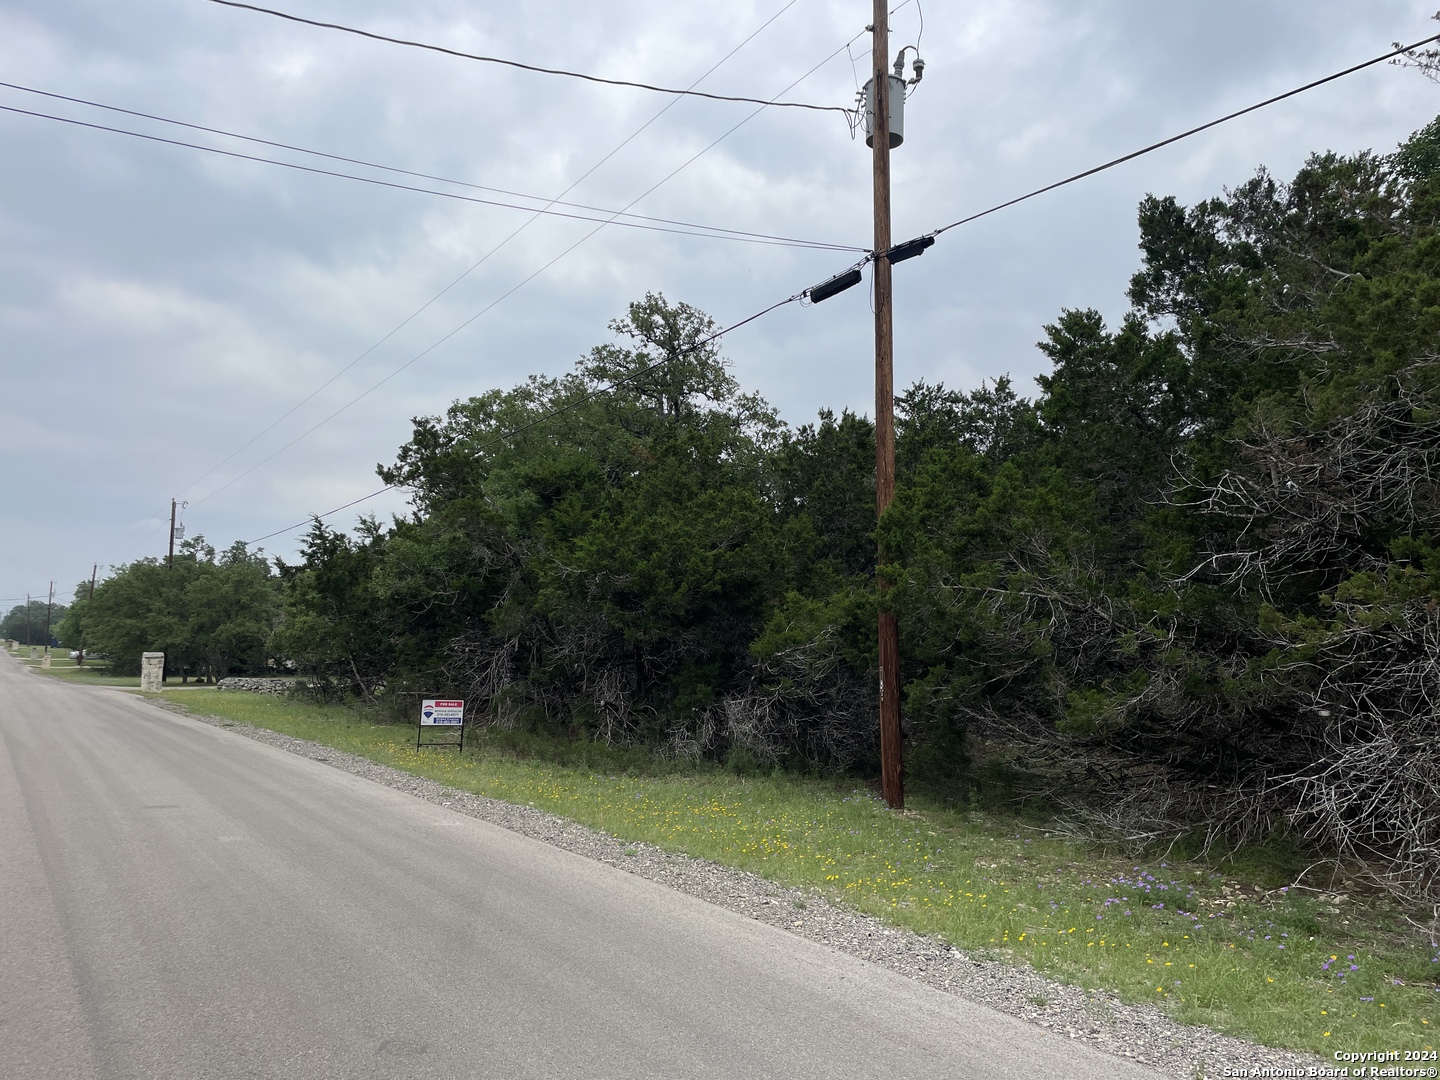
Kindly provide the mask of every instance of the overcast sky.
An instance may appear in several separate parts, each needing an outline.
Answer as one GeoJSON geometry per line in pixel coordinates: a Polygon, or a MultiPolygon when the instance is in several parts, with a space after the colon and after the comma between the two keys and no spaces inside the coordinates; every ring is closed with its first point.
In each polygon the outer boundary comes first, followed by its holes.
{"type": "MultiPolygon", "coordinates": [[[[850,254],[664,235],[570,220],[541,218],[497,249],[531,215],[250,162],[0,111],[0,606],[55,579],[61,599],[92,569],[164,553],[169,498],[189,500],[184,524],[217,545],[252,539],[371,492],[416,417],[534,372],[560,373],[607,335],[606,324],[649,290],[694,304],[727,325],[846,267],[850,254]],[[265,428],[358,358],[352,368],[245,449],[265,428]],[[408,363],[408,367],[283,452],[275,453],[408,363]],[[491,251],[495,252],[420,314],[415,313],[491,251]]],[[[870,239],[870,155],[839,115],[660,96],[450,58],[193,0],[3,0],[0,4],[0,81],[543,198],[591,204],[674,219],[863,247],[870,239]]],[[[955,1],[924,4],[925,80],[907,105],[906,143],[894,153],[895,237],[903,239],[1433,32],[1433,0],[955,1]]],[[[1440,89],[1414,72],[1381,65],[945,236],[921,258],[896,268],[896,384],[923,378],[967,390],[1008,372],[1026,393],[1045,363],[1033,344],[1064,307],[1094,307],[1117,320],[1137,261],[1135,205],[1147,192],[1196,201],[1244,180],[1261,164],[1287,178],[1312,150],[1387,150],[1440,113],[1440,89]]],[[[453,48],[643,82],[687,87],[773,17],[699,88],[769,99],[841,48],[786,98],[847,107],[867,63],[869,4],[855,0],[744,0],[716,3],[430,0],[275,0],[267,6],[453,48]]],[[[862,288],[810,309],[792,304],[725,340],[736,375],[798,426],[823,407],[873,410],[871,315],[862,288]]],[[[1,88],[0,104],[380,178],[382,174],[1,88]]],[[[892,46],[916,42],[921,6],[911,0],[892,15],[892,46]]],[[[405,506],[394,492],[331,519],[346,527],[363,508],[385,516],[405,506]]],[[[293,555],[295,532],[262,543],[270,554],[293,555]]],[[[472,188],[413,182],[486,198],[472,188]]]]}

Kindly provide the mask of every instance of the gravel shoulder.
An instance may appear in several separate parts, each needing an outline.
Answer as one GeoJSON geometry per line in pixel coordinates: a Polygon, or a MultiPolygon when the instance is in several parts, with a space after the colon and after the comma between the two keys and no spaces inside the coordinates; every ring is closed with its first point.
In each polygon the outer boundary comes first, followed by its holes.
{"type": "Polygon", "coordinates": [[[753,874],[639,843],[628,843],[542,810],[460,791],[322,744],[196,712],[175,703],[151,701],[161,707],[386,786],[675,889],[1056,1032],[1186,1080],[1220,1076],[1224,1068],[1250,1070],[1306,1069],[1324,1064],[1319,1058],[1257,1045],[1204,1028],[1180,1024],[1154,1006],[1126,1003],[1103,991],[1090,991],[1052,981],[1029,969],[974,958],[951,946],[835,905],[818,894],[780,886],[753,874]]]}

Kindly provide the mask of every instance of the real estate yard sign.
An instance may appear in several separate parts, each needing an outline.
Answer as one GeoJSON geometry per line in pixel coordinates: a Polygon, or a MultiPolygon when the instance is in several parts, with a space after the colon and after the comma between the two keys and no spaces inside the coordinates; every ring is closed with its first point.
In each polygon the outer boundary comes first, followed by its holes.
{"type": "Polygon", "coordinates": [[[463,751],[464,727],[464,700],[423,699],[417,731],[417,749],[426,746],[445,747],[454,746],[463,751]],[[459,730],[459,741],[421,742],[421,736],[426,727],[454,728],[459,730]]]}

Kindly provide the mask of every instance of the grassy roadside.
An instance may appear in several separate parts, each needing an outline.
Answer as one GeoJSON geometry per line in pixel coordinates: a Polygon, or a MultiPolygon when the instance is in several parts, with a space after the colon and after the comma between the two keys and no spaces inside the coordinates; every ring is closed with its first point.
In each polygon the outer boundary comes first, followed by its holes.
{"type": "Polygon", "coordinates": [[[925,809],[896,814],[856,785],[790,777],[749,778],[716,771],[637,776],[529,760],[487,745],[460,758],[452,751],[415,751],[414,728],[372,724],[349,710],[253,694],[173,690],[163,696],[188,709],[309,739],[469,791],[543,808],[627,840],[641,841],[752,871],[786,885],[808,887],[838,902],[994,958],[1027,964],[1060,981],[1113,990],[1129,1001],[1155,1001],[1176,1018],[1277,1046],[1329,1055],[1336,1050],[1430,1050],[1440,1044],[1440,955],[1391,902],[1337,886],[1337,892],[1307,893],[1267,880],[1259,863],[1247,874],[1181,860],[1141,861],[1112,857],[990,815],[925,809]]]}
{"type": "Polygon", "coordinates": [[[139,688],[139,677],[116,676],[109,674],[104,665],[89,664],[81,665],[69,657],[67,648],[55,648],[50,651],[51,668],[43,668],[44,649],[38,649],[35,658],[31,657],[29,648],[23,646],[9,654],[39,674],[69,682],[93,685],[139,688]]]}

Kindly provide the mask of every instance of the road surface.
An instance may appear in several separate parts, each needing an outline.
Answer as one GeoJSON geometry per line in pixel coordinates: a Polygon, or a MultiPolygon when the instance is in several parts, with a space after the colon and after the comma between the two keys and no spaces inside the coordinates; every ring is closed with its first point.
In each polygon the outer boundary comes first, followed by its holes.
{"type": "Polygon", "coordinates": [[[8,1080],[340,1078],[586,1078],[923,1078],[1007,1080],[1024,1077],[1129,1080],[1155,1073],[636,877],[226,731],[149,706],[132,694],[58,683],[0,654],[0,1076],[8,1080]]]}

